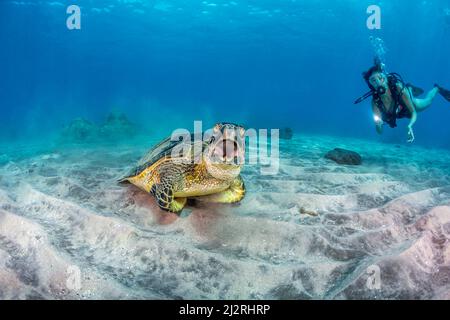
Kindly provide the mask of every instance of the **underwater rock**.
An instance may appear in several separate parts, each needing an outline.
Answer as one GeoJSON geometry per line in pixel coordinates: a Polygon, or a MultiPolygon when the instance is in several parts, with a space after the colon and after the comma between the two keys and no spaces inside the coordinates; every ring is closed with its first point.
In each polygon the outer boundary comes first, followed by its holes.
{"type": "Polygon", "coordinates": [[[78,143],[83,143],[98,142],[114,140],[114,141],[127,139],[136,136],[137,131],[134,125],[130,122],[125,114],[120,112],[111,112],[107,117],[105,122],[100,126],[97,125],[83,118],[75,118],[68,126],[64,128],[60,138],[61,142],[78,143]]]}
{"type": "Polygon", "coordinates": [[[300,210],[300,214],[312,216],[317,216],[320,214],[316,211],[310,210],[308,210],[303,207],[301,207],[300,210]]]}
{"type": "Polygon", "coordinates": [[[129,120],[125,114],[121,112],[114,111],[109,114],[107,118],[105,123],[100,127],[100,137],[107,139],[117,139],[130,138],[135,136],[137,132],[135,127],[129,120]]]}
{"type": "Polygon", "coordinates": [[[362,157],[357,153],[353,151],[337,148],[335,148],[335,149],[329,152],[325,155],[325,158],[332,160],[339,164],[350,165],[361,165],[362,163],[362,157]]]}
{"type": "Polygon", "coordinates": [[[83,118],[75,118],[69,125],[63,129],[62,136],[63,140],[70,142],[87,142],[92,141],[96,139],[98,135],[98,129],[94,124],[87,120],[83,118]]]}
{"type": "Polygon", "coordinates": [[[287,127],[287,128],[280,129],[279,134],[279,138],[281,139],[288,140],[292,139],[293,135],[293,130],[291,128],[287,127]]]}

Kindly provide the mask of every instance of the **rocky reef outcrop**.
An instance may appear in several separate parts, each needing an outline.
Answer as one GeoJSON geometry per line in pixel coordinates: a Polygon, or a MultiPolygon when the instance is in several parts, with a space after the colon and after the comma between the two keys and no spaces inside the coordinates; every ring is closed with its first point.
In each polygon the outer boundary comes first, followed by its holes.
{"type": "Polygon", "coordinates": [[[76,118],[69,123],[63,130],[61,134],[61,138],[65,141],[70,142],[80,143],[87,142],[91,142],[95,141],[98,137],[98,127],[93,123],[83,118],[76,118]]]}
{"type": "Polygon", "coordinates": [[[65,127],[61,133],[60,138],[61,142],[76,143],[86,143],[106,141],[115,141],[132,138],[138,133],[136,127],[128,118],[125,113],[116,111],[110,112],[104,121],[100,126],[84,118],[77,118],[73,120],[65,127]]]}
{"type": "Polygon", "coordinates": [[[291,140],[293,136],[293,130],[291,128],[287,127],[286,128],[280,129],[279,134],[280,139],[289,140],[291,140]]]}

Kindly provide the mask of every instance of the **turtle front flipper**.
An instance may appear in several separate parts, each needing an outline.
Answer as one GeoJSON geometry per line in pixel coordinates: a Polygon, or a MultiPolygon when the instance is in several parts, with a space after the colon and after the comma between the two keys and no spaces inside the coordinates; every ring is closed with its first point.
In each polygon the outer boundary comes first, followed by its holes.
{"type": "Polygon", "coordinates": [[[151,192],[155,197],[157,201],[158,205],[162,210],[167,211],[174,213],[180,213],[183,209],[187,201],[187,198],[181,197],[174,197],[172,188],[163,184],[156,184],[152,187],[151,192]]]}
{"type": "Polygon", "coordinates": [[[173,213],[180,214],[186,204],[187,200],[187,198],[173,198],[172,202],[170,202],[168,211],[173,213]]]}
{"type": "Polygon", "coordinates": [[[205,196],[197,197],[196,199],[203,202],[218,203],[236,203],[240,201],[244,198],[246,192],[244,183],[241,177],[238,175],[227,190],[214,194],[205,196]]]}

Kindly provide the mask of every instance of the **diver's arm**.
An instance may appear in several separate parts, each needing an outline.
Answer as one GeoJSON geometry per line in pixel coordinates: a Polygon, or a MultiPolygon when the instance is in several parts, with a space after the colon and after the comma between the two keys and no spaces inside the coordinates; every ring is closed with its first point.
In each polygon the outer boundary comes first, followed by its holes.
{"type": "MultiPolygon", "coordinates": [[[[414,108],[412,109],[415,111],[411,111],[412,116],[411,117],[409,125],[408,123],[408,128],[412,128],[416,122],[417,120],[417,113],[414,108]]],[[[409,107],[408,109],[410,109],[409,107]]]]}
{"type": "Polygon", "coordinates": [[[383,125],[382,116],[380,110],[374,100],[372,100],[372,109],[374,117],[376,128],[377,133],[381,135],[383,131],[383,125]]]}
{"type": "Polygon", "coordinates": [[[417,112],[414,106],[414,102],[412,101],[412,97],[410,92],[408,88],[404,87],[405,88],[400,88],[402,94],[402,98],[405,104],[405,105],[411,114],[411,117],[410,122],[408,126],[408,128],[412,128],[416,122],[417,120],[417,112]]]}
{"type": "Polygon", "coordinates": [[[412,95],[408,88],[404,87],[400,89],[402,94],[402,98],[405,105],[411,114],[411,118],[409,123],[408,126],[408,142],[412,143],[415,139],[413,128],[413,127],[417,120],[417,112],[415,108],[414,103],[412,99],[412,95]]]}

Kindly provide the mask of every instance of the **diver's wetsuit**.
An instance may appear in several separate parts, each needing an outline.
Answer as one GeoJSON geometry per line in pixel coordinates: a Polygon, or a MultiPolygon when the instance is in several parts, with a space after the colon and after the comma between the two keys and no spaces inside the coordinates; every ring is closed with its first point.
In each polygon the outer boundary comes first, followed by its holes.
{"type": "Polygon", "coordinates": [[[403,118],[411,118],[412,115],[403,100],[401,90],[400,94],[396,84],[400,83],[403,87],[407,87],[406,86],[398,75],[394,74],[388,74],[388,85],[391,92],[393,101],[395,105],[392,111],[388,112],[382,101],[381,96],[377,94],[374,94],[374,100],[381,113],[383,121],[388,124],[392,128],[398,127],[397,126],[396,120],[403,118]]]}

